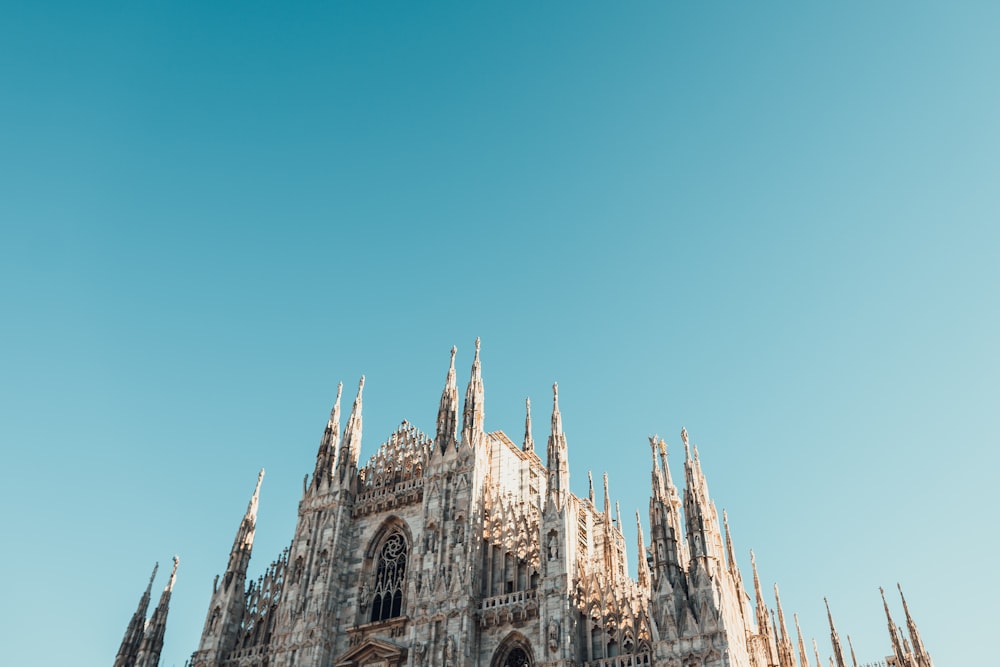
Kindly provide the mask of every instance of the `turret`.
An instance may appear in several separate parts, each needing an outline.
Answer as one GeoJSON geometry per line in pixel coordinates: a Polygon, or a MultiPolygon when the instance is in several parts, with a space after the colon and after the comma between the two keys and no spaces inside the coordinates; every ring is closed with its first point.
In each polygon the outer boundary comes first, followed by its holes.
{"type": "Polygon", "coordinates": [[[158,562],[153,569],[146,588],[140,599],[138,606],[128,625],[122,642],[115,659],[114,667],[134,667],[142,641],[146,622],[146,614],[151,597],[151,588],[158,569],[158,562]]]}
{"type": "Polygon", "coordinates": [[[480,354],[480,339],[477,337],[475,344],[475,354],[469,381],[467,388],[463,413],[462,436],[462,444],[468,447],[474,447],[485,437],[484,424],[484,386],[481,373],[480,354]]]}
{"type": "Polygon", "coordinates": [[[171,594],[175,582],[179,558],[175,555],[173,561],[173,569],[167,584],[162,593],[159,603],[146,627],[142,642],[136,662],[134,667],[158,667],[159,660],[162,650],[171,594]]]}
{"type": "Polygon", "coordinates": [[[333,479],[340,436],[340,406],[343,384],[338,382],[336,399],[333,407],[317,453],[316,464],[311,484],[311,488],[318,491],[322,488],[327,488],[333,479]]]}
{"type": "Polygon", "coordinates": [[[343,441],[337,461],[336,474],[337,479],[342,488],[349,487],[357,473],[362,437],[362,396],[366,377],[362,375],[359,381],[358,389],[346,427],[343,441]]]}

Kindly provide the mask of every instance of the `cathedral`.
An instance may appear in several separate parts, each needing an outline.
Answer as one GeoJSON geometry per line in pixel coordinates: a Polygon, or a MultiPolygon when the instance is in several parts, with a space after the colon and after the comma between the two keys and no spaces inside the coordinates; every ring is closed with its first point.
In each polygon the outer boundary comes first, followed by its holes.
{"type": "MultiPolygon", "coordinates": [[[[719,520],[696,450],[682,429],[684,490],[679,491],[671,476],[664,439],[651,438],[651,485],[647,540],[638,514],[638,574],[629,577],[620,511],[610,503],[606,474],[599,506],[591,479],[588,498],[570,493],[567,441],[560,416],[558,386],[554,385],[544,461],[535,447],[529,400],[521,445],[502,431],[484,431],[484,391],[478,339],[461,413],[453,349],[433,434],[426,434],[405,420],[366,463],[361,462],[363,376],[342,433],[340,388],[317,452],[314,471],[305,478],[294,537],[259,579],[247,581],[263,469],[239,527],[223,574],[216,577],[200,641],[187,665],[197,667],[825,667],[814,642],[810,653],[793,616],[797,638],[793,639],[775,586],[773,610],[764,595],[751,552],[753,598],[746,593],[724,513],[719,520]]],[[[113,667],[157,667],[177,565],[176,557],[170,579],[151,617],[147,620],[153,576],[127,629],[113,667]]],[[[934,667],[903,598],[906,632],[894,623],[883,592],[891,648],[881,667],[934,667]]],[[[859,667],[849,640],[845,652],[830,614],[831,667],[859,667]]]]}

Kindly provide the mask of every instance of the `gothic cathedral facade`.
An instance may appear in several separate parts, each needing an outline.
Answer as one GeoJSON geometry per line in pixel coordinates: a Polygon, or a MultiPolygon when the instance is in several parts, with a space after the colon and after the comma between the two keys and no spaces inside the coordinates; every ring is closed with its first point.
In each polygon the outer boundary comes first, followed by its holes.
{"type": "MultiPolygon", "coordinates": [[[[519,446],[501,431],[484,431],[484,392],[478,342],[461,414],[456,380],[454,347],[432,437],[404,421],[364,465],[360,465],[363,377],[345,427],[341,434],[340,389],[318,451],[314,472],[305,482],[293,540],[257,581],[247,581],[262,473],[240,526],[224,574],[216,578],[199,646],[190,659],[190,667],[803,667],[811,663],[800,633],[794,646],[775,587],[776,612],[768,610],[754,564],[752,601],[737,567],[725,514],[720,521],[694,448],[682,430],[685,488],[682,494],[671,479],[664,440],[653,438],[648,543],[638,515],[638,578],[629,577],[620,514],[610,503],[605,475],[602,505],[597,506],[592,479],[588,498],[570,493],[567,441],[563,431],[555,385],[544,462],[534,447],[529,401],[523,440],[519,446]]],[[[115,667],[156,667],[166,619],[164,600],[148,623],[143,623],[149,592],[148,586],[115,662],[115,667]]],[[[885,608],[894,650],[886,662],[897,667],[934,667],[906,608],[907,638],[885,608]]],[[[835,667],[848,667],[831,617],[835,667]]]]}

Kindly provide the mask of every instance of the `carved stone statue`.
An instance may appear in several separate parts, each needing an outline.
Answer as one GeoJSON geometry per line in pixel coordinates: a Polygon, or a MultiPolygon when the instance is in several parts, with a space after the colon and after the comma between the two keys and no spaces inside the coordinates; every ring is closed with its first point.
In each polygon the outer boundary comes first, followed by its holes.
{"type": "Polygon", "coordinates": [[[559,640],[559,623],[553,619],[549,621],[547,632],[547,641],[549,650],[554,653],[558,650],[559,640]]]}

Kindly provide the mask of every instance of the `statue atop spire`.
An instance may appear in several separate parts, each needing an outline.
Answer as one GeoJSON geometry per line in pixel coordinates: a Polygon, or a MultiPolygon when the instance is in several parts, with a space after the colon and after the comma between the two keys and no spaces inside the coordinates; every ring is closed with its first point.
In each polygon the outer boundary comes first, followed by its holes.
{"type": "Polygon", "coordinates": [[[532,434],[531,411],[531,407],[530,396],[525,399],[526,414],[525,423],[525,431],[523,445],[523,451],[528,452],[534,452],[534,442],[532,434]]]}
{"type": "Polygon", "coordinates": [[[551,431],[548,441],[546,466],[548,473],[548,494],[550,503],[556,510],[561,510],[565,503],[565,498],[569,492],[569,481],[568,456],[566,437],[563,431],[558,399],[558,384],[553,382],[553,410],[551,420],[551,431]]]}

